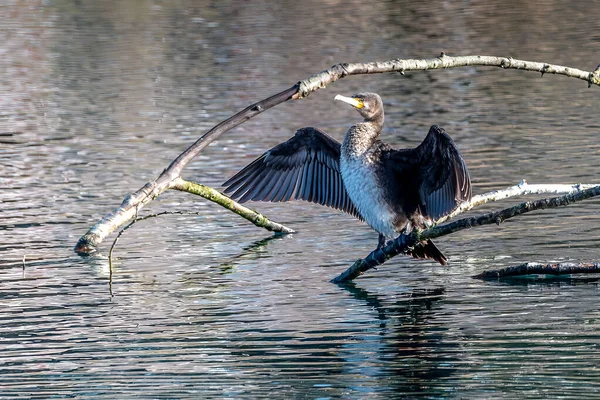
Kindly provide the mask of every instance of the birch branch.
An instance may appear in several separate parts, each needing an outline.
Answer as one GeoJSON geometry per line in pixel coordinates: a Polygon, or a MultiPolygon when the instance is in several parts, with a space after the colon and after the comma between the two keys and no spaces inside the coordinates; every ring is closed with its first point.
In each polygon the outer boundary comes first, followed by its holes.
{"type": "Polygon", "coordinates": [[[539,62],[532,62],[503,57],[481,56],[465,56],[451,57],[442,53],[440,57],[429,59],[399,59],[381,62],[363,63],[341,63],[301,81],[287,89],[270,97],[253,104],[212,128],[181,154],[156,178],[125,198],[119,207],[110,212],[93,226],[79,239],[73,251],[82,254],[93,253],[105,238],[136,215],[140,209],[168,189],[174,189],[184,167],[210,143],[226,132],[269,109],[288,100],[304,98],[313,92],[347,76],[391,72],[399,72],[451,68],[467,66],[492,66],[508,69],[518,69],[550,74],[559,74],[588,81],[588,86],[600,84],[600,64],[595,70],[590,72],[568,67],[539,62]]]}
{"type": "MultiPolygon", "coordinates": [[[[410,248],[420,241],[432,239],[466,229],[478,226],[492,224],[499,224],[508,219],[535,210],[559,207],[600,195],[600,186],[584,185],[593,186],[584,190],[578,188],[579,185],[548,185],[549,193],[557,193],[556,189],[563,187],[568,194],[563,196],[522,203],[506,209],[477,216],[464,218],[445,225],[437,226],[421,231],[414,231],[408,235],[401,235],[382,249],[372,251],[366,258],[357,260],[352,266],[330,282],[337,283],[343,283],[352,280],[365,272],[382,264],[389,259],[401,253],[405,253],[410,248]]],[[[526,184],[521,193],[512,187],[501,191],[492,192],[481,196],[498,199],[507,198],[509,193],[524,194],[532,193],[526,184]]],[[[543,193],[543,185],[536,185],[536,193],[543,193]]]]}
{"type": "Polygon", "coordinates": [[[437,225],[455,217],[456,216],[486,203],[496,201],[503,200],[511,197],[535,194],[564,194],[575,193],[580,191],[598,186],[597,184],[575,184],[571,185],[563,184],[528,184],[526,180],[522,180],[519,184],[507,188],[473,196],[470,201],[464,202],[454,211],[436,221],[437,225]]]}
{"type": "Polygon", "coordinates": [[[324,87],[346,76],[352,75],[397,72],[403,74],[408,71],[454,68],[468,66],[491,66],[506,69],[516,69],[537,72],[543,74],[553,74],[576,78],[587,81],[590,88],[592,84],[600,86],[600,65],[593,71],[585,71],[574,68],[558,65],[514,59],[510,57],[480,56],[449,56],[443,53],[439,57],[428,59],[399,59],[381,62],[361,63],[344,63],[338,64],[299,83],[299,89],[298,98],[306,97],[312,92],[324,87]]]}

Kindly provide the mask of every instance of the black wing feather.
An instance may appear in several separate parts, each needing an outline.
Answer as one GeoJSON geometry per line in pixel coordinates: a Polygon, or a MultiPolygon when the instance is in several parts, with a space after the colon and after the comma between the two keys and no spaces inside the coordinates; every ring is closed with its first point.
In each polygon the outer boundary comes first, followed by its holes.
{"type": "Polygon", "coordinates": [[[292,173],[281,173],[281,178],[277,185],[278,186],[278,190],[274,193],[272,198],[269,199],[269,201],[278,202],[282,201],[285,195],[289,182],[293,175],[292,173]]]}
{"type": "Polygon", "coordinates": [[[287,201],[297,199],[301,199],[339,209],[358,218],[360,216],[350,199],[342,182],[339,164],[341,144],[325,133],[315,128],[307,127],[297,131],[294,137],[274,147],[255,160],[222,185],[226,187],[224,192],[232,198],[243,202],[251,200],[258,201],[287,201]]]}
{"type": "Polygon", "coordinates": [[[295,197],[293,197],[296,192],[298,184],[298,176],[299,178],[301,172],[301,168],[294,168],[292,173],[290,173],[291,177],[290,181],[288,183],[288,188],[286,189],[286,193],[282,201],[288,201],[294,198],[295,197]]]}
{"type": "Polygon", "coordinates": [[[451,212],[462,202],[471,200],[471,185],[470,176],[466,165],[456,145],[445,131],[437,125],[433,125],[424,141],[415,150],[418,160],[420,180],[419,192],[422,208],[427,216],[433,219],[434,221],[451,212]]]}
{"type": "Polygon", "coordinates": [[[314,172],[315,162],[314,158],[310,158],[308,162],[307,168],[304,177],[305,180],[303,194],[301,198],[306,201],[313,202],[314,187],[313,183],[318,178],[314,176],[314,172]]]}

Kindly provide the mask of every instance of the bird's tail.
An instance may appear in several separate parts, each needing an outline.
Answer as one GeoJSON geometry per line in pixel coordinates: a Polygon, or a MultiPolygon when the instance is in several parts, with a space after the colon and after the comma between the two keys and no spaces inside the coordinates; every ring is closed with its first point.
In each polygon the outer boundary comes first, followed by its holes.
{"type": "Polygon", "coordinates": [[[427,240],[419,243],[410,251],[407,254],[415,258],[420,259],[431,259],[436,261],[442,265],[446,265],[447,259],[444,255],[435,245],[431,240],[427,240]]]}

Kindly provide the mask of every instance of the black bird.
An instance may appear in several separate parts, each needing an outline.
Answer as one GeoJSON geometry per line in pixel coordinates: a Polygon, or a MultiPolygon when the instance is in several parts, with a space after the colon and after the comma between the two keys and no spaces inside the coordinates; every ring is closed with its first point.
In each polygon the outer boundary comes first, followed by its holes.
{"type": "MultiPolygon", "coordinates": [[[[414,227],[425,228],[452,211],[462,202],[471,199],[471,185],[469,173],[458,149],[448,134],[436,124],[432,126],[423,142],[417,148],[396,150],[379,140],[384,121],[383,103],[379,95],[372,93],[363,93],[348,97],[337,95],[335,99],[348,103],[355,107],[364,120],[353,125],[346,134],[341,144],[319,129],[308,127],[299,129],[291,139],[274,147],[225,182],[225,192],[241,202],[252,200],[278,202],[299,199],[320,204],[341,210],[367,222],[379,235],[379,248],[402,233],[408,234],[414,227]]],[[[416,245],[409,254],[416,258],[430,258],[445,266],[447,259],[430,239],[416,245]]]]}

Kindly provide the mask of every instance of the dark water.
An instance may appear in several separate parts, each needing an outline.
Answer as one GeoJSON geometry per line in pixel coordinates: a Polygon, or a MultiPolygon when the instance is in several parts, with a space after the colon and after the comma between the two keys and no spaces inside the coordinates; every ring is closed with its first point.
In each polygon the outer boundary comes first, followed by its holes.
{"type": "MultiPolygon", "coordinates": [[[[479,271],[533,261],[598,261],[600,202],[592,200],[558,210],[537,212],[502,225],[461,232],[437,242],[450,259],[450,267],[399,257],[342,289],[327,282],[376,245],[376,233],[345,215],[304,203],[254,205],[256,209],[300,231],[291,237],[275,238],[211,204],[183,193],[166,193],[143,211],[200,210],[203,216],[168,216],[139,223],[124,235],[117,246],[111,298],[107,257],[112,235],[94,257],[80,258],[71,251],[79,236],[130,193],[154,177],[203,132],[240,109],[336,63],[437,56],[442,50],[453,55],[486,54],[557,63],[591,71],[600,61],[600,36],[593,4],[561,2],[346,2],[22,1],[7,0],[0,9],[0,397],[63,398],[395,398],[423,396],[433,398],[579,398],[593,395],[600,387],[600,320],[597,282],[580,280],[483,282],[469,278],[479,271]]],[[[319,126],[339,139],[358,114],[332,101],[335,95],[374,90],[385,98],[387,122],[384,138],[398,146],[415,146],[434,122],[451,132],[470,168],[476,194],[526,180],[532,183],[598,183],[599,90],[575,79],[499,69],[463,68],[449,70],[347,78],[298,102],[284,104],[227,133],[185,169],[184,177],[216,186],[266,149],[288,138],[299,126],[319,126]]],[[[505,202],[485,207],[491,210],[512,203],[505,202]]]]}

